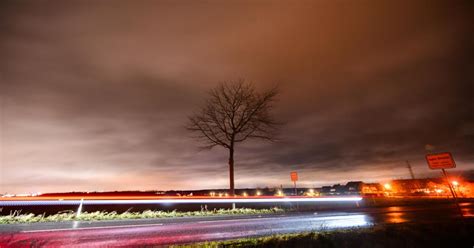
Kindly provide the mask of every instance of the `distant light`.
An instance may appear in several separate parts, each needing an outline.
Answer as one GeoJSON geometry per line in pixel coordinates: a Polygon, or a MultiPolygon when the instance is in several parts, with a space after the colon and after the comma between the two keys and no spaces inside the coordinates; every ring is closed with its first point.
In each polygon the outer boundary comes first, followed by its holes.
{"type": "Polygon", "coordinates": [[[389,183],[385,183],[387,184],[384,184],[384,188],[387,190],[390,190],[391,189],[391,185],[389,183]]]}
{"type": "Polygon", "coordinates": [[[284,196],[284,194],[282,190],[278,190],[277,193],[278,196],[284,196]]]}
{"type": "Polygon", "coordinates": [[[444,191],[440,189],[435,189],[435,192],[438,193],[442,193],[444,191]]]}
{"type": "Polygon", "coordinates": [[[261,194],[261,193],[258,189],[256,192],[256,196],[260,196],[261,194]]]}
{"type": "Polygon", "coordinates": [[[460,184],[456,181],[452,181],[452,185],[457,186],[460,184]]]}
{"type": "Polygon", "coordinates": [[[305,194],[305,195],[310,196],[315,196],[319,194],[315,193],[315,190],[311,188],[312,189],[308,189],[306,193],[305,194]]]}
{"type": "Polygon", "coordinates": [[[246,197],[248,196],[247,192],[243,192],[243,196],[246,197]]]}

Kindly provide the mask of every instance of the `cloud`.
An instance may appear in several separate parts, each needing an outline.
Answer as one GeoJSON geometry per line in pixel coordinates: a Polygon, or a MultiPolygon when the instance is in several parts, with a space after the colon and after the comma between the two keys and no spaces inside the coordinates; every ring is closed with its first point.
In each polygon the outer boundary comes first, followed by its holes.
{"type": "Polygon", "coordinates": [[[346,3],[276,2],[271,5],[264,2],[180,3],[145,1],[138,4],[132,1],[121,1],[113,6],[101,1],[90,4],[79,1],[64,3],[59,1],[19,2],[3,1],[0,7],[0,67],[1,127],[0,192],[95,190],[223,188],[227,187],[227,151],[219,148],[203,152],[184,129],[188,115],[199,108],[205,99],[207,91],[220,81],[243,77],[254,82],[260,90],[276,84],[282,88],[274,115],[285,124],[278,143],[249,142],[238,146],[236,156],[236,181],[238,187],[273,186],[290,183],[288,179],[290,170],[299,170],[302,185],[311,186],[350,180],[382,180],[408,176],[404,160],[410,160],[419,175],[430,174],[424,162],[424,144],[431,143],[441,150],[453,151],[460,170],[473,168],[473,84],[469,13],[468,9],[431,1],[411,3],[409,8],[402,4],[385,2],[365,4],[346,3]]]}

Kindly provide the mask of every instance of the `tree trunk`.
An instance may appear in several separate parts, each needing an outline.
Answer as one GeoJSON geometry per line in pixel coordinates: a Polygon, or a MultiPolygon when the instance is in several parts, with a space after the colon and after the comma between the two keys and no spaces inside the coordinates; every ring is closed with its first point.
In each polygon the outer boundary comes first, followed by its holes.
{"type": "Polygon", "coordinates": [[[233,145],[230,149],[229,147],[229,168],[230,186],[229,195],[232,196],[236,195],[235,194],[234,185],[234,150],[233,145]]]}

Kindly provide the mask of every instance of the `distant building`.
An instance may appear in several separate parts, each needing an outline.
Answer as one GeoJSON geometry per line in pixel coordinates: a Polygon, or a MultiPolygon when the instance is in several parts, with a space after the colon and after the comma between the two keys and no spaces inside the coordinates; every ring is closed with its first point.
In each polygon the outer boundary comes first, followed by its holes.
{"type": "Polygon", "coordinates": [[[367,185],[372,185],[370,184],[366,184],[361,181],[352,181],[345,184],[347,185],[336,184],[332,186],[323,186],[320,191],[320,194],[324,196],[347,195],[360,195],[366,193],[366,194],[379,193],[380,184],[375,184],[377,185],[367,187],[367,185]],[[365,188],[365,193],[364,191],[365,188]]]}
{"type": "MultiPolygon", "coordinates": [[[[425,179],[401,179],[393,180],[384,184],[376,183],[365,183],[361,181],[351,181],[344,185],[338,184],[330,186],[323,186],[318,190],[321,196],[341,196],[352,195],[375,196],[415,196],[438,197],[447,197],[451,195],[450,189],[443,178],[427,178],[425,179]]],[[[453,186],[456,194],[460,197],[474,197],[474,183],[472,182],[458,179],[453,186]]]]}

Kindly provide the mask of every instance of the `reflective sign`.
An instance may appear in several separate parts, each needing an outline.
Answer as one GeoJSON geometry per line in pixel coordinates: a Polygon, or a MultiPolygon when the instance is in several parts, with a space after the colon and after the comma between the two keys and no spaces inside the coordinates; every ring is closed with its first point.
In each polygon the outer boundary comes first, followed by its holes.
{"type": "Polygon", "coordinates": [[[290,173],[291,181],[298,181],[298,176],[297,172],[293,171],[295,172],[292,172],[290,173]]]}
{"type": "Polygon", "coordinates": [[[446,153],[430,154],[426,155],[426,159],[431,170],[432,169],[444,169],[453,168],[457,167],[452,156],[450,152],[444,152],[446,153]]]}

